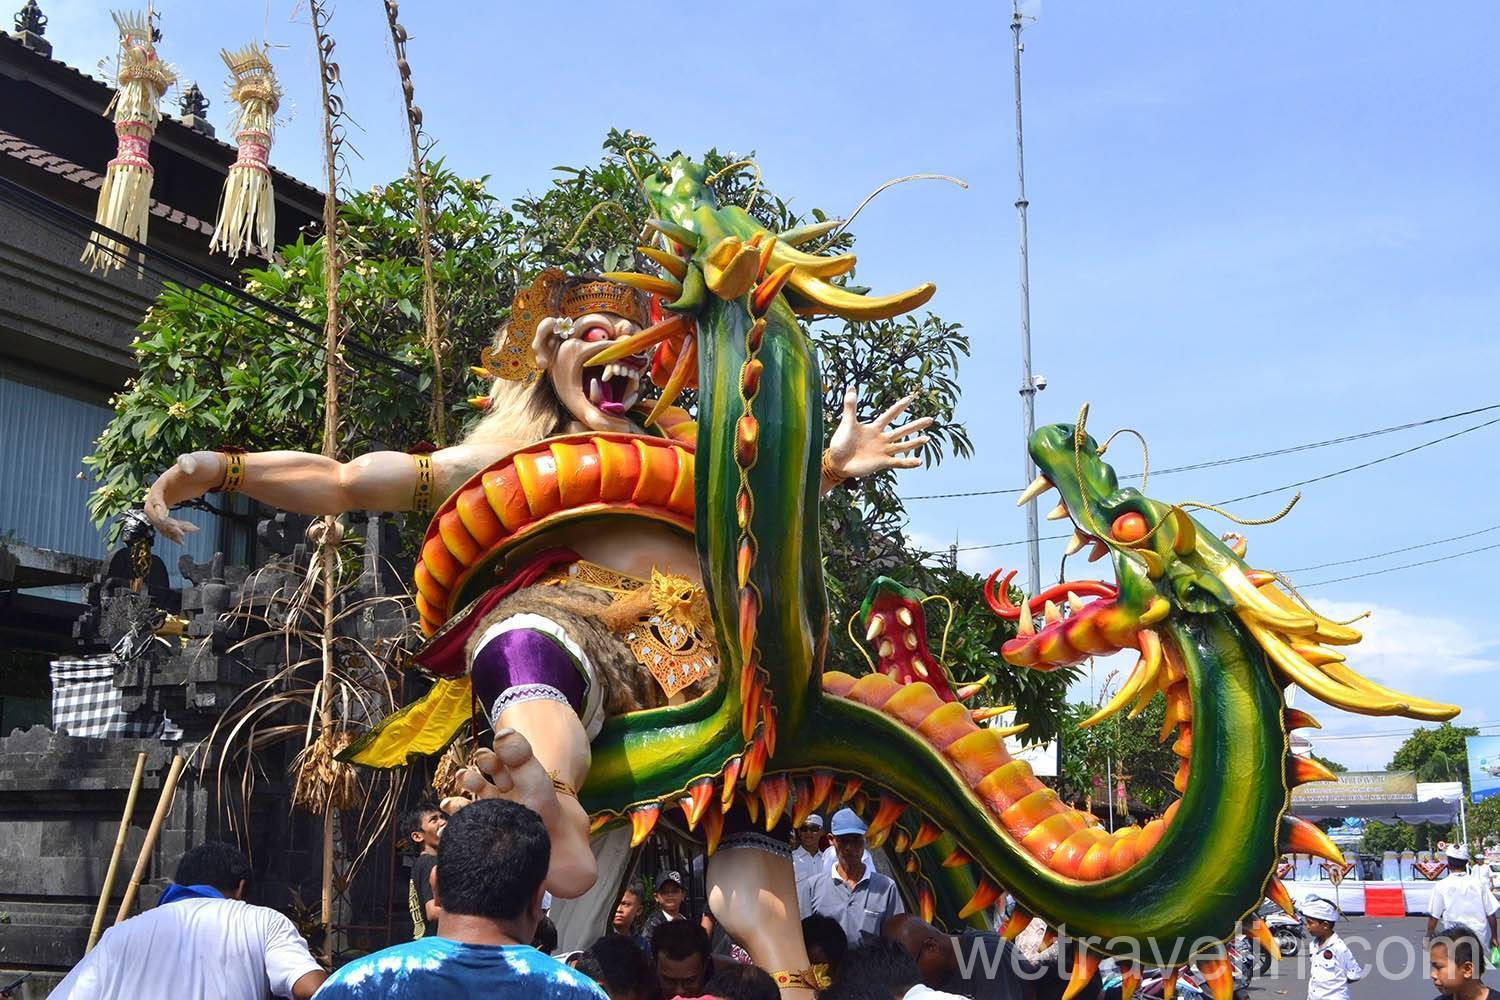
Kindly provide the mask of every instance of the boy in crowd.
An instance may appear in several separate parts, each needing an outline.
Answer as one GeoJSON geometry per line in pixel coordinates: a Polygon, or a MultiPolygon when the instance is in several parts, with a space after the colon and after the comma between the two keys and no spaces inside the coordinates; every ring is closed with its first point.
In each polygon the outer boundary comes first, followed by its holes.
{"type": "Polygon", "coordinates": [[[403,831],[413,848],[419,853],[413,863],[408,896],[408,902],[413,928],[413,940],[436,934],[438,910],[432,896],[431,875],[436,865],[438,846],[447,818],[433,802],[423,802],[403,815],[403,831]]]}
{"type": "Polygon", "coordinates": [[[630,938],[643,952],[648,948],[647,939],[638,931],[645,908],[645,890],[639,883],[632,883],[624,889],[618,902],[612,918],[611,930],[613,934],[630,938]]]}
{"type": "Polygon", "coordinates": [[[681,911],[686,898],[681,872],[669,871],[662,875],[657,883],[654,897],[658,909],[648,917],[641,932],[647,939],[651,938],[657,927],[664,923],[687,919],[681,911]]]}
{"type": "Polygon", "coordinates": [[[1439,995],[1435,1000],[1495,1000],[1494,992],[1481,981],[1484,965],[1484,952],[1478,935],[1467,926],[1452,924],[1442,928],[1431,940],[1429,951],[1431,979],[1439,995]]]}
{"type": "Polygon", "coordinates": [[[156,907],[106,930],[99,942],[50,995],[61,1000],[114,1000],[118,998],[170,997],[174,1000],[261,1000],[268,995],[308,1000],[327,977],[291,921],[277,911],[242,901],[252,870],[243,853],[228,843],[209,842],[189,850],[180,861],[173,881],[156,907]]]}
{"type": "Polygon", "coordinates": [[[507,800],[494,799],[471,802],[449,819],[438,849],[434,897],[439,909],[437,935],[388,948],[343,966],[323,987],[318,1000],[478,1000],[526,996],[554,1000],[604,1000],[606,994],[588,978],[530,946],[542,916],[543,880],[550,864],[551,844],[541,819],[530,809],[507,800]]]}
{"type": "Polygon", "coordinates": [[[628,937],[617,933],[602,937],[578,956],[575,967],[581,973],[590,977],[603,988],[611,1000],[658,1000],[659,995],[656,975],[643,950],[628,937]]]}
{"type": "Polygon", "coordinates": [[[1308,1000],[1350,1000],[1349,984],[1363,978],[1364,973],[1345,944],[1335,932],[1335,924],[1339,917],[1338,911],[1332,903],[1314,895],[1308,898],[1301,908],[1305,924],[1313,941],[1307,996],[1308,1000]]]}

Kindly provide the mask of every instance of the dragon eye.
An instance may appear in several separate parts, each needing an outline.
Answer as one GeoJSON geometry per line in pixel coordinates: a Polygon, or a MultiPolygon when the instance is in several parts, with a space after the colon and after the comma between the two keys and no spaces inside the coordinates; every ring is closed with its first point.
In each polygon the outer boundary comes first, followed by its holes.
{"type": "Polygon", "coordinates": [[[1140,513],[1130,512],[1117,517],[1111,526],[1111,536],[1119,542],[1132,543],[1138,541],[1145,537],[1148,532],[1148,528],[1144,518],[1140,513]]]}

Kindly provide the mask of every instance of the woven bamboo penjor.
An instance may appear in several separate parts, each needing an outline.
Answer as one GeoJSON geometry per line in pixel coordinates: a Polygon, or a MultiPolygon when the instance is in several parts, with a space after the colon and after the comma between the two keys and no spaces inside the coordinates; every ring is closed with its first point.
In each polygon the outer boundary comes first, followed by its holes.
{"type": "MultiPolygon", "coordinates": [[[[157,58],[148,14],[137,12],[113,12],[112,16],[120,32],[120,52],[118,60],[118,90],[105,113],[113,112],[118,145],[116,157],[109,161],[99,197],[95,223],[143,244],[146,240],[154,172],[149,160],[150,143],[160,120],[159,100],[176,81],[175,69],[157,58]]],[[[94,233],[80,258],[94,270],[123,267],[127,247],[102,233],[94,233]]]]}
{"type": "Polygon", "coordinates": [[[268,161],[274,133],[274,118],[283,94],[264,46],[253,43],[238,51],[220,50],[231,75],[229,95],[239,107],[235,124],[238,155],[226,178],[218,218],[209,251],[223,250],[233,259],[246,251],[269,259],[274,249],[275,225],[275,199],[268,161]]]}

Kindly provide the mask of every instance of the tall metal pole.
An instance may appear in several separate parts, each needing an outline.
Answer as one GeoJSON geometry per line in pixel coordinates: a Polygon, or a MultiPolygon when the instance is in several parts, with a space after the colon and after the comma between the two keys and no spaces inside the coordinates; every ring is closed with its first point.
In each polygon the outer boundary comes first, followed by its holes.
{"type": "MultiPolygon", "coordinates": [[[[1037,387],[1032,375],[1031,358],[1027,213],[1028,203],[1025,192],[1021,76],[1021,43],[1022,17],[1018,0],[1013,0],[1012,28],[1014,39],[1013,48],[1018,194],[1015,204],[1019,218],[1019,261],[1022,367],[1021,395],[1024,430],[1023,449],[1025,474],[1023,482],[1030,483],[1038,474],[1027,447],[1035,429],[1034,402],[1037,387]]],[[[1037,501],[1033,499],[1026,504],[1028,551],[1028,596],[1040,593],[1039,531],[1037,501]]]]}

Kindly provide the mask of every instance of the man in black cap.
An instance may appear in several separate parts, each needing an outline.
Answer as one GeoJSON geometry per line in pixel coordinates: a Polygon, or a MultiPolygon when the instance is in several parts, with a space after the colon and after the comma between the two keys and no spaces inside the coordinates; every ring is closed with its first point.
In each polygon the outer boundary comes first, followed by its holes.
{"type": "Polygon", "coordinates": [[[657,908],[647,919],[641,933],[649,941],[655,928],[663,923],[685,919],[685,915],[681,912],[685,899],[684,885],[680,872],[674,870],[663,873],[657,882],[654,895],[657,908]]]}

